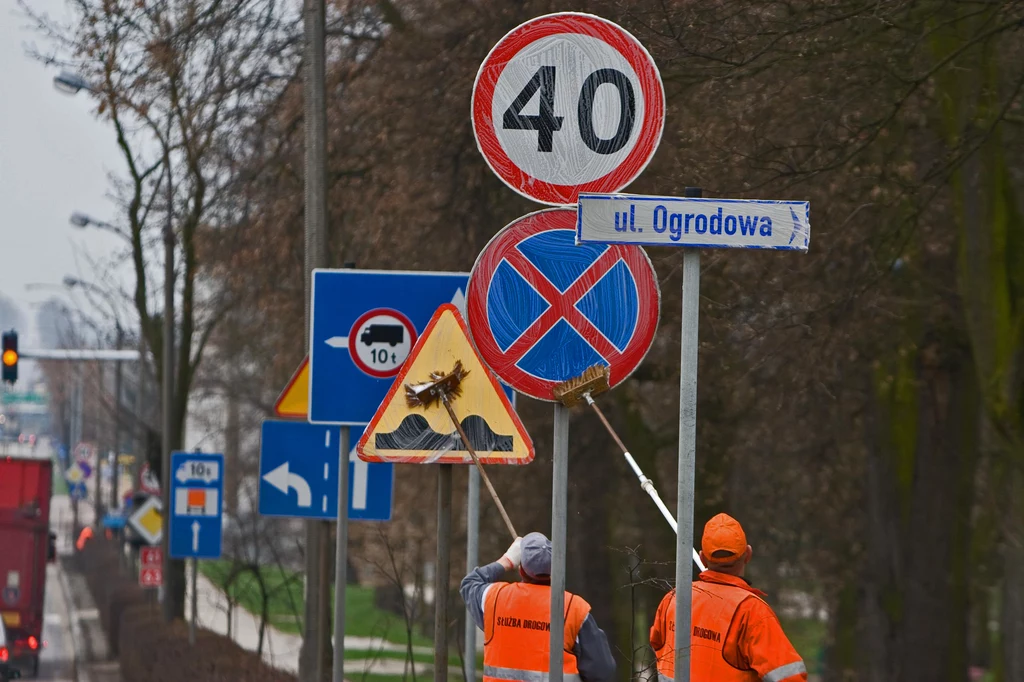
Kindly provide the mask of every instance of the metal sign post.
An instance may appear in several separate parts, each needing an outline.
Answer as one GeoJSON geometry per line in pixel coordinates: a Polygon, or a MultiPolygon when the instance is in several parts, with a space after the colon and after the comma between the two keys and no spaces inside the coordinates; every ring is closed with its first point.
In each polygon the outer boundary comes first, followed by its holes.
{"type": "Polygon", "coordinates": [[[563,669],[565,572],[567,536],[568,458],[569,436],[569,408],[557,403],[554,408],[552,495],[552,538],[551,594],[549,679],[553,682],[561,682],[563,669]]]}
{"type": "Polygon", "coordinates": [[[450,565],[453,464],[440,464],[438,472],[438,493],[437,540],[434,599],[435,614],[434,633],[434,659],[433,676],[434,682],[446,682],[448,674],[448,600],[450,565]]]}
{"type": "Polygon", "coordinates": [[[334,639],[333,682],[344,682],[344,639],[346,626],[345,598],[347,583],[348,513],[349,464],[350,452],[350,428],[343,425],[340,429],[339,447],[337,524],[336,537],[334,619],[334,639]]]}
{"type": "Polygon", "coordinates": [[[192,583],[191,600],[191,618],[189,624],[189,642],[190,646],[194,646],[196,641],[196,630],[198,601],[197,597],[198,589],[198,584],[197,559],[193,558],[191,562],[191,579],[192,583]]]}
{"type": "Polygon", "coordinates": [[[680,246],[685,248],[683,256],[680,367],[680,400],[677,493],[676,598],[675,629],[675,679],[688,682],[690,678],[690,653],[692,592],[688,587],[693,577],[689,559],[694,535],[694,507],[700,260],[700,248],[746,248],[807,251],[809,243],[809,206],[808,202],[719,199],[703,199],[701,188],[686,188],[685,198],[608,194],[580,194],[577,224],[577,243],[588,243],[680,246]]]}
{"type": "MultiPolygon", "coordinates": [[[[477,567],[479,559],[479,521],[480,499],[480,473],[475,467],[470,467],[468,471],[467,498],[467,538],[466,571],[467,575],[477,567]]],[[[465,679],[469,682],[476,682],[476,625],[467,611],[465,621],[464,661],[465,679]]]]}
{"type": "MultiPolygon", "coordinates": [[[[688,556],[693,546],[694,524],[695,466],[697,389],[700,253],[699,249],[686,249],[683,254],[680,368],[680,402],[677,483],[677,494],[676,591],[675,664],[676,678],[684,682],[690,680],[690,662],[692,591],[687,588],[692,581],[693,570],[688,556]]],[[[700,197],[702,192],[699,188],[686,188],[686,197],[700,197]]]]}

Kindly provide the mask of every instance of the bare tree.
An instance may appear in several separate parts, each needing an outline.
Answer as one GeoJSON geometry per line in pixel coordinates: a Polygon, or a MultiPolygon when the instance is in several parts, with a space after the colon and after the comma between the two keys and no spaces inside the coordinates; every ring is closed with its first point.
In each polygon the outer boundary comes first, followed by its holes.
{"type": "MultiPolygon", "coordinates": [[[[125,213],[116,221],[130,242],[135,279],[133,298],[152,357],[160,358],[164,344],[159,307],[154,305],[153,289],[160,285],[173,287],[177,298],[176,333],[172,449],[181,446],[190,389],[214,328],[232,302],[199,282],[209,233],[235,229],[242,216],[224,192],[235,179],[229,170],[236,143],[233,133],[251,116],[279,94],[297,70],[293,36],[297,13],[273,0],[174,0],[167,2],[137,2],[98,0],[69,0],[73,19],[64,25],[36,13],[28,2],[21,4],[53,47],[38,57],[76,71],[89,82],[98,117],[111,123],[126,172],[116,180],[114,190],[125,213]],[[161,282],[151,243],[160,230],[172,230],[177,265],[172,282],[161,282]]],[[[184,568],[179,560],[166,577],[165,617],[170,619],[184,616],[184,568]]],[[[162,364],[156,361],[157,381],[164,382],[162,364]]]]}

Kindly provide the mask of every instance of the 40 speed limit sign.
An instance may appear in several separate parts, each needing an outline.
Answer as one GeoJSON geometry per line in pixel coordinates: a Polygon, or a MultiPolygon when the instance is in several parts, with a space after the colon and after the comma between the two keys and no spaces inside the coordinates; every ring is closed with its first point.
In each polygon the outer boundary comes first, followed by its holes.
{"type": "Polygon", "coordinates": [[[516,192],[551,206],[576,203],[579,192],[613,193],[625,187],[640,174],[656,151],[664,127],[665,97],[660,75],[651,55],[630,33],[613,23],[596,16],[578,13],[560,13],[535,18],[510,31],[489,53],[478,72],[472,99],[472,121],[479,149],[494,172],[516,192]]]}

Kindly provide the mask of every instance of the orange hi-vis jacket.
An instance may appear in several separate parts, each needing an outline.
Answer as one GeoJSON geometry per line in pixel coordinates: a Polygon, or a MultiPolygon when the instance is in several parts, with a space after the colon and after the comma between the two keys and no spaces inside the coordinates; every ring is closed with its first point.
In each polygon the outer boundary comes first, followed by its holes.
{"type": "Polygon", "coordinates": [[[81,551],[84,549],[85,545],[93,536],[93,531],[91,527],[87,526],[82,529],[76,542],[76,546],[77,550],[81,551]]]}
{"type": "MultiPolygon", "coordinates": [[[[522,682],[547,682],[549,669],[550,605],[550,586],[520,583],[495,583],[488,590],[484,600],[484,682],[507,680],[522,682]]],[[[563,681],[568,682],[580,682],[576,658],[573,651],[578,633],[590,611],[589,603],[579,597],[566,591],[563,649],[563,681]]]]}
{"type": "MultiPolygon", "coordinates": [[[[691,682],[794,682],[807,679],[805,665],[783,631],[780,623],[770,607],[763,599],[764,593],[750,586],[741,578],[710,570],[702,573],[692,587],[691,682]]],[[[659,606],[650,634],[651,645],[656,654],[660,682],[672,682],[674,675],[674,652],[676,599],[674,590],[666,595],[659,606]]]]}

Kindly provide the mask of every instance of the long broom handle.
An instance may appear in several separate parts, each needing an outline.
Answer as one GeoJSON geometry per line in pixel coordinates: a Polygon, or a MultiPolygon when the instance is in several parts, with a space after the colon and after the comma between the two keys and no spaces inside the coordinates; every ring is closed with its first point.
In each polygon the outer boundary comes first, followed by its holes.
{"type": "MultiPolygon", "coordinates": [[[[674,532],[678,534],[677,522],[660,497],[651,480],[645,476],[626,447],[610,424],[597,404],[588,393],[584,395],[586,401],[593,409],[607,430],[621,450],[627,462],[639,480],[642,488],[652,499],[674,532]]],[[[706,570],[697,551],[691,547],[694,562],[701,572],[706,570]]]]}
{"type": "Polygon", "coordinates": [[[499,498],[470,442],[456,416],[447,396],[442,393],[442,401],[466,448],[479,471],[481,476],[501,515],[512,537],[513,541],[519,537],[502,503],[499,498]]]}

